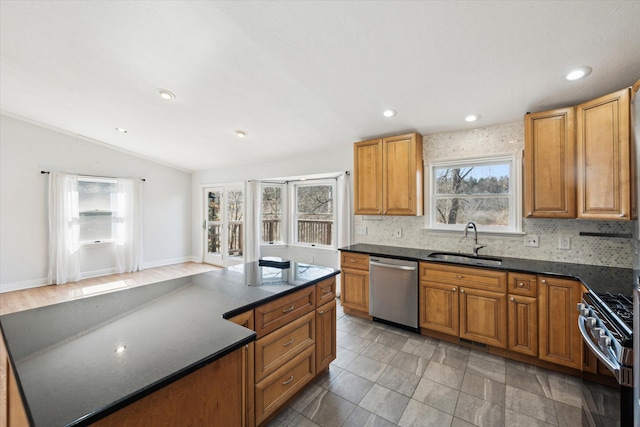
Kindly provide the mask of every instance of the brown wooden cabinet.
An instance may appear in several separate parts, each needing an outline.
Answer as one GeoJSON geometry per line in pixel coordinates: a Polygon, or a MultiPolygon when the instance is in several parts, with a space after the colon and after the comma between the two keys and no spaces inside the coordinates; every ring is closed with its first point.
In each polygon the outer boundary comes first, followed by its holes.
{"type": "Polygon", "coordinates": [[[575,218],[576,214],[575,195],[575,166],[574,107],[525,114],[525,166],[524,170],[525,194],[525,217],[575,218]]]}
{"type": "Polygon", "coordinates": [[[508,321],[508,349],[514,351],[531,356],[538,357],[538,321],[537,288],[537,275],[509,272],[507,281],[508,297],[507,305],[508,321]]]}
{"type": "Polygon", "coordinates": [[[630,89],[627,88],[576,106],[577,114],[577,197],[578,207],[577,214],[578,218],[616,220],[625,219],[634,219],[636,214],[631,212],[633,196],[631,190],[632,163],[630,141],[630,89]]]}
{"type": "Polygon", "coordinates": [[[369,255],[343,251],[341,255],[341,304],[346,308],[346,312],[366,317],[369,311],[369,255]]]}
{"type": "Polygon", "coordinates": [[[422,135],[415,133],[411,133],[355,143],[354,148],[354,215],[395,215],[418,216],[423,214],[423,184],[422,135]]]}
{"type": "Polygon", "coordinates": [[[337,339],[336,332],[336,326],[337,316],[336,307],[337,307],[335,299],[334,299],[316,309],[316,372],[317,374],[329,367],[330,363],[335,360],[337,348],[336,343],[337,339]]]}
{"type": "MultiPolygon", "coordinates": [[[[243,389],[243,403],[242,426],[247,427],[255,426],[254,392],[255,378],[254,360],[255,348],[255,342],[251,342],[245,348],[242,361],[243,365],[242,383],[243,389]]],[[[227,320],[252,330],[255,330],[254,321],[254,310],[249,310],[227,320]]]]}
{"type": "Polygon", "coordinates": [[[548,276],[538,276],[539,344],[539,359],[580,370],[582,366],[581,335],[578,329],[578,313],[576,309],[577,304],[581,299],[581,285],[579,281],[548,276]]]}
{"type": "Polygon", "coordinates": [[[507,347],[506,273],[487,269],[463,267],[433,263],[420,263],[419,311],[420,327],[503,348],[507,347]]]}

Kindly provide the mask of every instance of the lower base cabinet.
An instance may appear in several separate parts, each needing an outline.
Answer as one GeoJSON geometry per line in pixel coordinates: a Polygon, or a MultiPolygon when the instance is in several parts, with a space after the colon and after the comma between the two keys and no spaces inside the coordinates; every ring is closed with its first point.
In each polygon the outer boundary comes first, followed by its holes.
{"type": "Polygon", "coordinates": [[[509,350],[514,351],[534,357],[538,357],[538,322],[537,299],[535,298],[517,295],[510,295],[508,302],[508,327],[509,331],[508,346],[509,350]]]}
{"type": "Polygon", "coordinates": [[[316,372],[318,373],[329,367],[330,363],[336,358],[336,324],[337,320],[336,311],[336,303],[335,299],[317,309],[316,310],[316,372]]]}

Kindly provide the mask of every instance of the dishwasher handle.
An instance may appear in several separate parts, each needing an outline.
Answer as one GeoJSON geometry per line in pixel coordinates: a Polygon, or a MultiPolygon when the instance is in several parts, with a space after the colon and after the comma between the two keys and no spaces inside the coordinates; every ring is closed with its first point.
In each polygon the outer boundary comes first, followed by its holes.
{"type": "Polygon", "coordinates": [[[402,270],[409,271],[414,271],[418,268],[417,267],[407,266],[395,265],[391,264],[381,263],[373,261],[370,261],[370,265],[382,267],[386,268],[402,270]]]}

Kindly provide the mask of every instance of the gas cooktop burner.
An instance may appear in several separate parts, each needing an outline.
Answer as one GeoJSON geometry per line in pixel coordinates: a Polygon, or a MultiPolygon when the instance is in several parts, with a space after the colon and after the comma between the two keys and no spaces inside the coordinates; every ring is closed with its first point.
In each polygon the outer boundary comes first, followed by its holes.
{"type": "Polygon", "coordinates": [[[633,303],[631,298],[621,294],[615,295],[608,293],[597,294],[603,303],[623,322],[631,329],[633,329],[633,303]]]}

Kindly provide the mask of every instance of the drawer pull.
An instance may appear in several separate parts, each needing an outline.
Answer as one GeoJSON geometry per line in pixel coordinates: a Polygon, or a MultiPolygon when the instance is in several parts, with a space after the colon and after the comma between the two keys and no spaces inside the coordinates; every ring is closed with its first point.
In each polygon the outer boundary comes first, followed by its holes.
{"type": "Polygon", "coordinates": [[[291,383],[293,381],[294,377],[293,374],[289,379],[283,382],[282,385],[287,385],[291,383]]]}
{"type": "Polygon", "coordinates": [[[325,311],[319,311],[319,313],[317,314],[324,315],[325,313],[325,311]]]}
{"type": "Polygon", "coordinates": [[[454,288],[456,287],[452,288],[452,292],[456,292],[456,288],[454,288]]]}
{"type": "Polygon", "coordinates": [[[462,279],[465,277],[462,275],[456,275],[456,278],[458,279],[462,279]]]}
{"type": "Polygon", "coordinates": [[[461,288],[460,293],[464,293],[465,292],[463,288],[462,290],[461,288]]]}
{"type": "Polygon", "coordinates": [[[518,282],[517,286],[520,287],[524,287],[524,283],[522,282],[518,282]]]}
{"type": "Polygon", "coordinates": [[[322,295],[325,295],[331,293],[331,289],[325,289],[327,290],[323,290],[322,295]]]}
{"type": "Polygon", "coordinates": [[[294,305],[291,305],[289,308],[285,309],[282,310],[282,313],[288,313],[294,310],[294,305]]]}
{"type": "Polygon", "coordinates": [[[353,262],[357,262],[357,260],[356,259],[352,259],[349,261],[353,262]]]}
{"type": "Polygon", "coordinates": [[[283,344],[283,347],[286,347],[292,344],[295,340],[295,338],[291,338],[289,341],[283,344]]]}
{"type": "Polygon", "coordinates": [[[515,301],[514,297],[512,297],[511,296],[510,301],[515,301]]]}
{"type": "Polygon", "coordinates": [[[546,284],[547,283],[545,279],[543,279],[542,278],[541,283],[546,284]]]}

